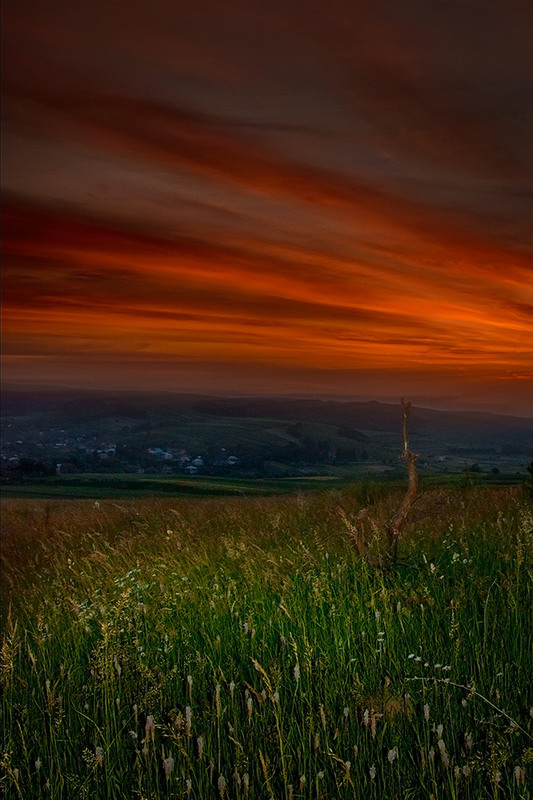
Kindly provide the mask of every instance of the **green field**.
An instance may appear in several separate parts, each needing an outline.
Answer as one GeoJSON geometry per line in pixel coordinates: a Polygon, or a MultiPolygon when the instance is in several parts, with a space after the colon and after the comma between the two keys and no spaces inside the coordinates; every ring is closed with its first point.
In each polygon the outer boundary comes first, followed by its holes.
{"type": "MultiPolygon", "coordinates": [[[[304,477],[262,478],[215,477],[207,476],[157,476],[117,474],[88,474],[55,476],[2,485],[2,494],[4,498],[111,499],[151,497],[212,497],[235,496],[266,496],[292,494],[297,491],[303,492],[325,488],[342,489],[351,485],[355,481],[400,485],[403,479],[402,473],[392,470],[379,474],[370,473],[364,468],[350,468],[331,470],[331,474],[304,477]]],[[[427,487],[473,485],[519,485],[524,483],[525,477],[524,473],[511,472],[494,474],[458,473],[421,474],[422,484],[427,487]]]]}
{"type": "Polygon", "coordinates": [[[533,769],[532,603],[533,599],[533,502],[526,487],[428,486],[411,512],[396,567],[385,573],[362,562],[352,551],[340,510],[351,520],[363,505],[369,509],[368,536],[377,549],[381,527],[397,507],[404,491],[395,485],[363,483],[340,489],[322,481],[323,490],[275,497],[176,498],[84,499],[7,499],[3,500],[2,791],[6,798],[139,798],[226,798],[262,800],[369,798],[373,799],[530,798],[533,769]]]}
{"type": "Polygon", "coordinates": [[[3,497],[23,497],[96,499],[104,498],[171,497],[262,496],[280,495],[326,487],[339,488],[348,484],[348,479],[331,476],[301,478],[265,479],[252,479],[217,477],[172,477],[100,474],[52,477],[3,487],[3,497]]]}

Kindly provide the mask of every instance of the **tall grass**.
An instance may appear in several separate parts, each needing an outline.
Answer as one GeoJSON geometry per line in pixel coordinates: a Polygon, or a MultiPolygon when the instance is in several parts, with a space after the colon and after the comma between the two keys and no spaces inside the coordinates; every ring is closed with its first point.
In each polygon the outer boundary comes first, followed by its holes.
{"type": "Polygon", "coordinates": [[[301,798],[529,798],[533,761],[532,639],[533,515],[531,502],[518,488],[453,490],[428,493],[402,544],[402,562],[388,575],[361,562],[350,549],[339,510],[355,515],[362,504],[371,505],[374,519],[386,518],[399,499],[384,488],[368,486],[349,492],[262,500],[48,502],[8,501],[4,502],[2,687],[3,699],[2,790],[8,798],[248,798],[258,800],[301,798]]]}

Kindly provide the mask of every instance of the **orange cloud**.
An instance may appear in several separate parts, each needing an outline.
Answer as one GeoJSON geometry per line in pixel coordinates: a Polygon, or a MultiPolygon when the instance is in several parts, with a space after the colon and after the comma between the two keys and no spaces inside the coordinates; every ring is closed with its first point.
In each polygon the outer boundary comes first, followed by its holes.
{"type": "Polygon", "coordinates": [[[80,353],[118,359],[137,353],[143,357],[212,360],[224,363],[276,364],[318,369],[382,368],[434,366],[477,369],[528,366],[533,320],[522,289],[512,297],[519,275],[484,273],[476,261],[469,276],[464,267],[460,279],[442,263],[427,269],[415,252],[393,261],[368,257],[366,262],[351,262],[348,258],[244,240],[229,246],[125,235],[94,224],[37,213],[24,222],[24,211],[7,222],[5,247],[8,290],[5,297],[4,334],[6,353],[25,355],[80,353]],[[33,236],[21,235],[26,226],[33,236]]]}

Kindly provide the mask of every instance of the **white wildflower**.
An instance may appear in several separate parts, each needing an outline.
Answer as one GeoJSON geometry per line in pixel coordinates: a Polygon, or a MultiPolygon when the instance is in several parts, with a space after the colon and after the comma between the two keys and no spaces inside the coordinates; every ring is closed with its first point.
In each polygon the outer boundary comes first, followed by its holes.
{"type": "Polygon", "coordinates": [[[428,704],[425,704],[423,708],[424,716],[425,720],[428,721],[429,721],[430,715],[430,708],[428,704]]]}
{"type": "Polygon", "coordinates": [[[295,680],[298,681],[299,681],[300,677],[300,671],[299,666],[300,665],[296,664],[293,671],[295,680]]]}
{"type": "Polygon", "coordinates": [[[369,774],[371,779],[374,780],[376,775],[376,769],[375,765],[372,765],[369,769],[369,774]]]}
{"type": "Polygon", "coordinates": [[[204,746],[204,742],[203,737],[199,736],[197,739],[198,754],[198,758],[202,758],[204,746]]]}
{"type": "Polygon", "coordinates": [[[393,763],[394,761],[398,756],[398,751],[397,747],[393,747],[390,751],[389,749],[387,756],[389,763],[393,763]]]}
{"type": "Polygon", "coordinates": [[[225,778],[221,774],[218,779],[218,789],[221,797],[223,797],[225,793],[226,789],[226,783],[225,778]]]}

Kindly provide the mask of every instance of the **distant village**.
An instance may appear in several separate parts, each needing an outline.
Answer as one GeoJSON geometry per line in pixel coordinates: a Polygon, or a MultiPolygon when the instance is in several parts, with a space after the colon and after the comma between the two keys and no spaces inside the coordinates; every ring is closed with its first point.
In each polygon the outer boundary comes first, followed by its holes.
{"type": "Polygon", "coordinates": [[[2,439],[1,456],[1,474],[4,479],[28,476],[72,474],[92,472],[111,472],[194,475],[207,471],[227,472],[238,467],[242,460],[224,448],[206,453],[190,453],[184,447],[138,446],[112,441],[103,441],[92,435],[69,436],[65,430],[40,431],[37,437],[10,440],[5,434],[2,439]]]}
{"type": "MultiPolygon", "coordinates": [[[[393,473],[401,468],[397,451],[377,444],[366,436],[344,425],[336,430],[337,439],[315,438],[300,423],[274,429],[278,440],[243,444],[244,436],[231,447],[226,434],[225,448],[217,440],[216,431],[211,441],[199,438],[191,444],[192,436],[179,446],[175,432],[168,434],[141,426],[137,430],[127,427],[111,432],[96,434],[94,424],[90,431],[76,425],[69,429],[48,427],[41,429],[26,427],[9,418],[3,422],[0,467],[2,483],[18,483],[42,477],[96,473],[183,476],[284,477],[325,475],[343,465],[358,465],[367,473],[393,473]]],[[[420,469],[431,473],[448,472],[492,472],[525,470],[530,454],[526,444],[487,444],[472,446],[447,445],[439,450],[420,452],[418,463],[420,469]]]]}

